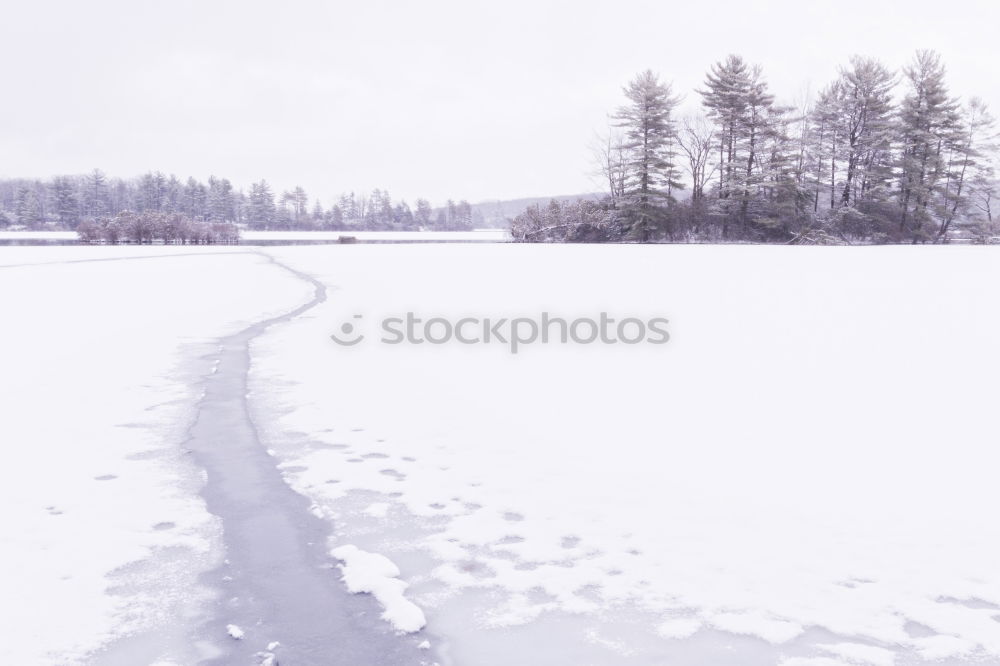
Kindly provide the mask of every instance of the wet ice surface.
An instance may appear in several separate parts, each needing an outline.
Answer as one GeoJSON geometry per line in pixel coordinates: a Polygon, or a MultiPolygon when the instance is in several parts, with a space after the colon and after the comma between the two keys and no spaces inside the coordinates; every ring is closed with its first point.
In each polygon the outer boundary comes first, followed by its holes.
{"type": "Polygon", "coordinates": [[[1000,318],[986,286],[996,282],[997,263],[987,253],[889,248],[878,254],[843,248],[790,253],[784,248],[479,248],[339,248],[275,250],[279,256],[337,288],[325,306],[260,338],[253,346],[253,407],[287,478],[337,526],[336,540],[390,556],[411,584],[409,595],[426,613],[430,630],[444,637],[443,658],[454,663],[493,664],[509,659],[556,665],[572,654],[585,663],[752,663],[809,666],[992,662],[1000,661],[1000,574],[994,562],[1000,539],[991,508],[998,503],[988,381],[1000,368],[990,340],[1000,318]],[[332,347],[324,337],[358,312],[369,322],[410,310],[444,316],[620,313],[670,316],[674,338],[669,350],[528,348],[516,358],[497,348],[332,347]],[[917,409],[933,394],[935,409],[917,409]]]}
{"type": "Polygon", "coordinates": [[[419,635],[400,637],[378,619],[378,607],[370,597],[354,596],[345,591],[326,547],[331,526],[310,513],[310,501],[292,491],[283,480],[272,457],[260,443],[246,407],[249,341],[264,332],[267,326],[292,319],[326,298],[321,287],[310,302],[280,317],[259,323],[221,342],[215,370],[207,380],[188,443],[196,463],[208,472],[203,494],[207,509],[222,520],[226,561],[204,578],[211,588],[219,591],[219,601],[213,609],[212,618],[198,630],[196,642],[203,650],[206,663],[252,664],[274,656],[287,664],[429,664],[417,645],[425,638],[419,635]]]}

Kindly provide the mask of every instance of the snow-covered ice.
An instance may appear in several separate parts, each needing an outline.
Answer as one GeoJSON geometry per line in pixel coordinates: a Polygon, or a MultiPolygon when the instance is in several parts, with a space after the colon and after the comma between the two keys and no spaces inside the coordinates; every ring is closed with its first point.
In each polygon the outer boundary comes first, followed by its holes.
{"type": "Polygon", "coordinates": [[[131,659],[118,663],[194,662],[187,634],[202,616],[208,595],[198,582],[198,574],[219,563],[219,524],[206,511],[198,493],[204,480],[182,448],[198,393],[198,379],[209,369],[203,360],[215,339],[302,300],[308,288],[259,255],[203,256],[196,248],[179,255],[178,248],[0,248],[0,406],[0,436],[6,460],[0,471],[0,504],[2,511],[0,586],[0,662],[21,664],[94,663],[96,651],[128,636],[131,659]],[[85,261],[128,256],[148,257],[134,260],[85,261]]]}
{"type": "Polygon", "coordinates": [[[323,280],[332,290],[327,304],[255,341],[251,374],[257,417],[292,486],[326,509],[344,540],[407,564],[408,595],[427,615],[429,630],[445,637],[456,663],[503,663],[487,649],[493,633],[529,637],[533,624],[579,618],[562,641],[590,640],[601,655],[592,663],[649,663],[658,650],[680,651],[717,635],[748,642],[763,664],[798,659],[837,662],[898,656],[897,663],[935,658],[1000,660],[1000,528],[993,515],[1000,500],[993,418],[1000,358],[994,351],[1000,313],[994,293],[1000,267],[991,248],[920,247],[854,248],[571,246],[269,247],[282,260],[323,280]],[[426,317],[596,316],[667,316],[672,340],[667,346],[533,345],[514,356],[500,345],[380,345],[378,321],[410,311],[426,317]],[[353,348],[331,344],[327,337],[346,321],[363,321],[368,338],[353,348]],[[372,517],[370,505],[390,502],[386,517],[372,517]]]}
{"type": "MultiPolygon", "coordinates": [[[[1000,271],[991,247],[850,248],[459,245],[355,245],[265,248],[266,254],[327,284],[327,302],[269,330],[251,342],[250,407],[263,445],[313,515],[332,522],[334,552],[350,591],[373,593],[400,632],[428,625],[410,640],[442,664],[721,663],[736,653],[745,666],[906,666],[924,661],[1000,663],[1000,530],[993,514],[1000,503],[994,430],[1000,308],[994,294],[1000,271]],[[385,345],[378,342],[378,320],[410,311],[428,317],[663,316],[671,320],[669,345],[527,345],[515,356],[503,345],[385,345]],[[358,321],[366,340],[355,347],[338,347],[328,337],[347,321],[358,321]]],[[[142,663],[194,663],[199,649],[185,643],[210,599],[198,576],[221,563],[219,527],[198,494],[205,479],[181,446],[219,339],[308,301],[312,288],[248,248],[0,247],[0,405],[0,438],[9,453],[0,480],[3,507],[0,626],[20,640],[0,643],[0,657],[12,663],[84,663],[125,642],[142,663]]]]}

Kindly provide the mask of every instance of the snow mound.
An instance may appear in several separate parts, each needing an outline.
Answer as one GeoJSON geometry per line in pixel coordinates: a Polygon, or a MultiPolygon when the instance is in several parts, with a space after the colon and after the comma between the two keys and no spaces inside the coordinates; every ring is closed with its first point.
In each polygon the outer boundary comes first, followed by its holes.
{"type": "Polygon", "coordinates": [[[405,598],[404,593],[409,584],[398,578],[400,571],[394,563],[383,555],[363,551],[352,545],[345,545],[331,550],[332,556],[344,563],[340,567],[343,573],[342,579],[351,593],[371,593],[384,608],[382,618],[391,623],[396,630],[405,633],[417,632],[425,626],[426,620],[421,609],[405,598]]]}

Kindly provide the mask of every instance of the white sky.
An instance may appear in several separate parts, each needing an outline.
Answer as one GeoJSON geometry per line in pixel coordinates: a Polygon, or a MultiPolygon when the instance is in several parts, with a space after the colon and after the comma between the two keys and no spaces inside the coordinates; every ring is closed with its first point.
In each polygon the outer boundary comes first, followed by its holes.
{"type": "Polygon", "coordinates": [[[204,178],[211,174],[227,176],[240,188],[264,177],[278,190],[300,184],[326,204],[342,191],[387,187],[395,197],[478,200],[575,193],[599,189],[591,172],[588,144],[621,100],[621,86],[638,70],[651,67],[687,96],[685,109],[698,110],[696,88],[710,64],[733,51],[762,66],[781,102],[822,87],[854,52],[876,56],[894,68],[906,62],[916,48],[934,48],[943,54],[954,94],[983,97],[1000,116],[1000,3],[995,0],[839,0],[780,0],[751,2],[521,1],[322,2],[317,0],[275,2],[66,0],[7,3],[0,17],[0,176],[45,176],[102,169],[114,176],[134,176],[149,169],[204,178]]]}

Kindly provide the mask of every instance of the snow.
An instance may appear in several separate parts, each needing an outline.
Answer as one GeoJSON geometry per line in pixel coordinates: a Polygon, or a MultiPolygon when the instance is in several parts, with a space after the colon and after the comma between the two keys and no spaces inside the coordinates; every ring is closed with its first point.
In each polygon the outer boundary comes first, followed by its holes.
{"type": "Polygon", "coordinates": [[[414,564],[410,596],[427,614],[430,630],[448,637],[454,658],[478,664],[503,663],[483,649],[493,633],[567,617],[608,617],[649,627],[648,655],[660,641],[695,641],[705,630],[760,639],[764,652],[846,663],[847,655],[816,654],[811,630],[821,628],[826,644],[861,639],[913,657],[1000,659],[1000,573],[994,561],[1000,538],[993,415],[1000,356],[994,352],[1000,312],[994,292],[1000,266],[989,247],[851,248],[444,245],[268,248],[269,252],[329,285],[331,298],[307,316],[271,330],[254,343],[251,374],[256,418],[294,488],[324,508],[346,541],[414,564]],[[596,316],[667,317],[672,340],[664,346],[527,345],[514,356],[500,345],[387,345],[378,343],[378,321],[410,311],[430,317],[596,316]],[[350,349],[329,343],[328,335],[360,313],[369,337],[350,349]],[[377,529],[365,509],[375,502],[393,506],[377,529]],[[909,622],[928,627],[932,637],[910,635],[909,622]],[[961,601],[983,599],[980,609],[961,601]]]}
{"type": "Polygon", "coordinates": [[[696,619],[688,618],[671,618],[661,623],[657,628],[657,633],[665,638],[672,639],[681,639],[689,637],[703,627],[702,622],[696,619]]]}
{"type": "Polygon", "coordinates": [[[195,663],[204,656],[182,642],[204,621],[213,600],[198,577],[221,562],[219,526],[197,495],[205,479],[183,452],[185,434],[219,338],[308,300],[312,288],[266,260],[272,255],[328,285],[328,301],[253,341],[249,401],[261,438],[289,483],[309,499],[311,513],[330,521],[346,588],[374,595],[398,632],[427,631],[454,663],[661,663],[666,650],[676,663],[712,663],[696,656],[714,646],[736,645],[747,662],[791,666],[900,666],[924,659],[991,663],[1000,659],[1000,536],[995,435],[999,265],[991,247],[890,248],[557,246],[426,244],[203,248],[153,247],[0,247],[0,405],[0,439],[8,449],[0,477],[2,507],[0,587],[0,627],[20,640],[0,643],[0,662],[81,664],[125,636],[167,636],[150,663],[195,663]],[[524,345],[515,356],[503,345],[385,345],[378,342],[378,321],[412,311],[427,317],[658,316],[669,318],[669,345],[524,345]],[[328,336],[359,313],[366,339],[350,348],[333,344],[328,336]]]}
{"type": "Polygon", "coordinates": [[[389,503],[383,502],[376,502],[367,507],[364,511],[365,514],[376,518],[385,518],[391,506],[389,503]]]}
{"type": "Polygon", "coordinates": [[[851,663],[872,666],[892,666],[895,662],[895,654],[890,650],[875,646],[853,643],[840,643],[817,646],[822,650],[831,654],[845,659],[851,663]]]}
{"type": "Polygon", "coordinates": [[[205,480],[184,453],[184,442],[214,339],[302,300],[307,288],[259,255],[199,256],[198,249],[176,257],[176,248],[144,248],[137,260],[52,263],[137,255],[134,248],[41,248],[0,248],[0,390],[0,437],[6,456],[0,471],[0,505],[4,510],[0,538],[0,626],[4,635],[19,638],[0,642],[0,662],[22,664],[91,663],[94,652],[126,636],[163,649],[147,662],[195,663],[199,655],[185,642],[212,600],[197,576],[220,563],[220,528],[197,494],[205,480]]]}
{"type": "Polygon", "coordinates": [[[15,231],[6,231],[0,231],[0,241],[5,239],[14,240],[37,240],[66,241],[64,240],[74,241],[78,239],[79,235],[74,231],[29,231],[25,230],[15,231]]]}
{"type": "Polygon", "coordinates": [[[427,622],[421,609],[407,599],[404,594],[408,584],[398,578],[400,574],[398,567],[385,556],[360,550],[356,546],[348,544],[332,549],[331,555],[344,563],[340,566],[343,575],[342,579],[350,593],[371,593],[385,609],[381,617],[387,621],[398,631],[405,633],[413,633],[423,628],[427,622]]]}
{"type": "Polygon", "coordinates": [[[468,231],[350,231],[245,231],[241,233],[241,239],[247,242],[270,241],[335,241],[342,237],[353,237],[360,241],[427,242],[449,242],[454,241],[477,242],[504,242],[510,240],[510,233],[505,229],[481,229],[468,231]]]}
{"type": "Polygon", "coordinates": [[[827,657],[794,657],[783,659],[778,666],[850,666],[849,662],[827,657]]]}

